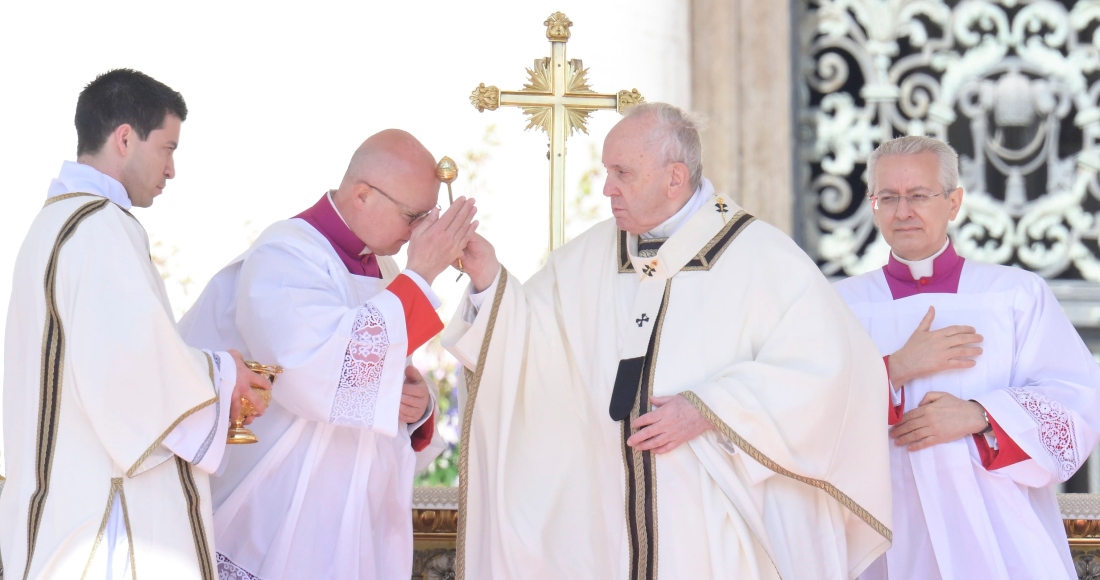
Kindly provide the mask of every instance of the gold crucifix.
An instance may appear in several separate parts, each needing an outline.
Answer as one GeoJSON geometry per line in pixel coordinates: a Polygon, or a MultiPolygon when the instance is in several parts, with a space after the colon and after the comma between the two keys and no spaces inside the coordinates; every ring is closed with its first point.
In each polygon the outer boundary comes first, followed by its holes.
{"type": "Polygon", "coordinates": [[[549,135],[550,180],[550,251],[564,243],[565,177],[566,140],[576,129],[587,133],[586,123],[590,112],[600,109],[615,109],[621,114],[631,106],[645,101],[637,89],[610,94],[595,93],[588,85],[587,72],[580,59],[566,60],[566,43],[570,37],[571,22],[562,12],[555,12],[544,23],[547,27],[546,36],[551,42],[553,56],[536,59],[532,68],[527,70],[528,82],[520,91],[501,91],[495,86],[486,86],[482,82],[472,93],[470,99],[478,111],[495,110],[500,106],[518,106],[529,117],[526,129],[539,128],[549,135]]]}

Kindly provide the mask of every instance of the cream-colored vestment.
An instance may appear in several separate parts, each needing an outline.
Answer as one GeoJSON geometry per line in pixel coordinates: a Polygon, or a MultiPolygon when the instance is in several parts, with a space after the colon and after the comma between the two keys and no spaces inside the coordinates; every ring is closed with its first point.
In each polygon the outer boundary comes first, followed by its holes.
{"type": "MultiPolygon", "coordinates": [[[[77,193],[53,197],[38,215],[18,255],[6,332],[3,401],[7,482],[0,500],[0,546],[8,578],[214,578],[211,504],[207,476],[220,463],[228,421],[228,405],[221,405],[218,391],[235,380],[234,361],[224,353],[210,353],[188,347],[178,335],[161,277],[151,261],[147,236],[137,220],[106,197],[77,193]]],[[[91,173],[87,165],[71,169],[91,173]]]]}
{"type": "Polygon", "coordinates": [[[637,237],[619,231],[612,220],[600,224],[551,254],[547,266],[523,285],[502,271],[479,310],[467,303],[444,334],[444,344],[467,368],[461,468],[459,578],[684,579],[693,578],[852,578],[889,546],[890,489],[887,441],[880,422],[886,403],[884,368],[873,343],[812,262],[788,237],[708,192],[708,197],[652,257],[639,257],[637,237]],[[667,454],[640,453],[625,445],[629,421],[650,410],[649,398],[680,394],[716,427],[667,454]],[[624,400],[630,419],[615,422],[609,414],[614,391],[621,411],[624,400]]]}

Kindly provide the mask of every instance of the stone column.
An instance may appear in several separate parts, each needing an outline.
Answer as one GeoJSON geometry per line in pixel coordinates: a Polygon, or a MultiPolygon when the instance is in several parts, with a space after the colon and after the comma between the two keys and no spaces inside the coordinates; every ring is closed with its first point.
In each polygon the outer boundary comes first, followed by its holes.
{"type": "Polygon", "coordinates": [[[708,118],[707,128],[702,135],[704,150],[704,172],[720,193],[725,193],[749,212],[790,234],[793,226],[794,190],[792,160],[795,143],[792,126],[792,42],[791,5],[789,1],[735,0],[690,0],[692,55],[692,109],[708,118]]]}

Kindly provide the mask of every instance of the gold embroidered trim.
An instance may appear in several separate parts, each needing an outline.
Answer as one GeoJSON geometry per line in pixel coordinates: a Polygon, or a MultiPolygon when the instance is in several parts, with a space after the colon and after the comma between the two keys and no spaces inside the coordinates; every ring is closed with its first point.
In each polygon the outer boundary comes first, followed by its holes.
{"type": "MultiPolygon", "coordinates": [[[[629,577],[633,580],[654,579],[658,577],[658,502],[656,468],[656,456],[651,452],[629,448],[625,441],[632,435],[633,428],[627,429],[624,423],[622,439],[625,479],[628,487],[626,491],[627,505],[624,514],[627,520],[628,531],[636,535],[640,554],[635,555],[633,541],[629,542],[631,568],[629,577]],[[630,520],[629,498],[633,491],[635,521],[630,520]],[[645,461],[647,453],[651,466],[648,481],[645,474],[645,461]],[[646,557],[651,551],[653,555],[653,570],[649,569],[646,557]],[[652,529],[645,524],[647,514],[652,522],[652,529]],[[625,463],[629,451],[631,464],[625,463]],[[633,480],[629,478],[632,464],[633,480]],[[649,498],[649,510],[645,508],[649,498]],[[635,557],[639,563],[635,569],[635,557]],[[647,485],[650,492],[647,498],[647,485]]],[[[646,380],[645,388],[647,407],[652,396],[661,337],[670,295],[672,280],[668,278],[655,324],[652,353],[647,353],[648,365],[642,370],[646,380]]],[[[639,389],[630,416],[630,425],[649,409],[641,409],[641,393],[639,389]]]]}
{"type": "Polygon", "coordinates": [[[127,534],[127,538],[129,551],[130,567],[132,580],[137,580],[136,565],[136,556],[134,548],[132,529],[128,512],[128,506],[126,500],[124,487],[122,478],[116,478],[112,481],[117,481],[119,497],[122,509],[124,523],[127,534]]]}
{"type": "Polygon", "coordinates": [[[46,312],[41,349],[40,396],[36,436],[35,465],[36,486],[28,504],[28,542],[24,580],[28,580],[45,505],[49,492],[53,455],[56,443],[64,369],[64,331],[56,302],[56,284],[57,266],[61,249],[85,219],[107,206],[110,200],[102,199],[79,206],[61,226],[46,263],[44,278],[44,288],[46,312]]]}
{"type": "MultiPolygon", "coordinates": [[[[660,320],[654,330],[654,346],[652,367],[650,371],[647,389],[647,399],[651,401],[653,396],[653,388],[657,366],[657,360],[666,314],[670,299],[672,280],[667,279],[664,295],[662,299],[663,305],[658,314],[660,320]]],[[[650,483],[653,497],[652,507],[653,535],[652,542],[654,547],[653,552],[654,558],[652,578],[658,578],[659,566],[659,541],[658,502],[659,498],[657,484],[657,457],[651,453],[652,466],[650,483]]]]}
{"type": "Polygon", "coordinates": [[[497,289],[495,293],[484,338],[481,347],[475,371],[465,370],[464,377],[467,388],[467,402],[464,412],[460,438],[458,475],[459,479],[459,496],[457,516],[456,553],[455,574],[456,580],[465,580],[466,517],[468,490],[468,455],[471,423],[477,394],[484,369],[499,310],[503,297],[508,277],[508,271],[502,266],[497,289]]]}
{"type": "Polygon", "coordinates": [[[216,394],[218,393],[218,389],[215,380],[215,371],[213,358],[208,353],[204,352],[203,353],[206,357],[208,365],[208,376],[215,393],[216,394]]]}
{"type": "Polygon", "coordinates": [[[843,492],[827,481],[805,477],[794,473],[783,467],[756,448],[725,423],[693,391],[685,391],[678,394],[686,399],[722,434],[729,438],[731,442],[760,464],[778,474],[788,477],[824,491],[866,523],[873,529],[887,540],[892,542],[892,531],[876,518],[868,511],[843,492]]]}
{"type": "Polygon", "coordinates": [[[204,352],[207,360],[209,377],[212,385],[214,385],[215,397],[192,408],[176,419],[156,440],[129,469],[126,473],[127,477],[133,477],[136,470],[152,453],[162,442],[171,431],[173,430],[185,419],[196,412],[218,401],[217,387],[214,383],[214,367],[212,358],[209,354],[204,352]]]}
{"type": "MultiPolygon", "coordinates": [[[[680,271],[709,271],[729,246],[749,224],[757,219],[743,210],[739,210],[726,224],[680,271]]],[[[620,230],[616,243],[617,253],[619,257],[619,273],[633,273],[635,270],[628,251],[627,232],[620,230]]]]}
{"type": "Polygon", "coordinates": [[[95,194],[82,192],[72,192],[47,199],[42,207],[45,207],[57,202],[78,197],[99,197],[105,199],[107,199],[95,194]]]}
{"type": "Polygon", "coordinates": [[[176,428],[182,421],[198,411],[208,406],[217,402],[218,397],[216,396],[188,410],[174,421],[153,443],[126,472],[127,477],[133,477],[138,468],[152,453],[160,445],[170,432],[176,428]]]}
{"type": "Polygon", "coordinates": [[[202,518],[201,505],[201,496],[195,482],[191,464],[177,455],[175,460],[181,486],[187,506],[188,515],[196,551],[197,560],[202,580],[216,580],[216,576],[211,558],[211,551],[202,518]]]}
{"type": "Polygon", "coordinates": [[[109,518],[115,494],[121,484],[121,478],[112,478],[108,497],[102,520],[90,553],[84,570],[81,576],[82,580],[86,578],[96,552],[102,540],[109,518]]]}
{"type": "Polygon", "coordinates": [[[745,227],[752,223],[756,218],[741,209],[735,214],[721,231],[697,254],[695,258],[686,265],[681,271],[709,271],[729,246],[732,241],[738,237],[745,227]]]}

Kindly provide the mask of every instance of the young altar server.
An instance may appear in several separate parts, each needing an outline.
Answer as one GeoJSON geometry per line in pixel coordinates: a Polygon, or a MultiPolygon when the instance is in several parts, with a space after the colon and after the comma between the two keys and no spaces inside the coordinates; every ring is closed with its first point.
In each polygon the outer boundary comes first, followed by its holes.
{"type": "Polygon", "coordinates": [[[434,401],[422,376],[406,357],[442,330],[431,282],[458,257],[476,226],[474,201],[460,198],[441,216],[436,206],[439,187],[433,157],[414,137],[400,130],[386,130],[367,139],[357,150],[338,189],[322,194],[315,204],[292,219],[273,223],[246,252],[217,274],[179,325],[188,342],[232,346],[252,357],[285,367],[264,423],[253,429],[260,443],[232,448],[227,454],[223,473],[213,480],[215,532],[219,571],[223,578],[277,579],[406,579],[412,575],[412,485],[418,452],[432,439],[434,401]],[[402,272],[391,257],[408,241],[408,265],[402,272]]]}
{"type": "Polygon", "coordinates": [[[700,137],[692,117],[670,104],[652,103],[633,107],[606,137],[602,159],[608,173],[604,189],[614,215],[551,253],[546,266],[523,284],[498,264],[491,244],[475,235],[462,258],[472,284],[471,293],[444,335],[444,343],[466,368],[467,390],[462,446],[458,579],[495,578],[573,579],[850,578],[861,571],[890,545],[887,437],[874,423],[888,395],[877,387],[887,380],[873,344],[810,259],[786,236],[740,209],[702,177],[700,137]]]}
{"type": "Polygon", "coordinates": [[[1021,269],[975,262],[958,257],[945,231],[960,209],[964,192],[958,185],[958,156],[950,146],[928,137],[909,136],[883,143],[868,159],[868,184],[876,224],[893,251],[885,268],[836,283],[838,291],[872,335],[888,368],[891,402],[887,414],[890,427],[894,525],[894,546],[862,576],[867,579],[916,580],[967,578],[1076,578],[1054,488],[1079,469],[1097,443],[1100,426],[1100,369],[1041,277],[1021,269]]]}
{"type": "Polygon", "coordinates": [[[82,90],[76,106],[77,162],[64,162],[17,256],[5,337],[3,397],[3,439],[8,478],[0,498],[0,578],[103,578],[215,578],[209,479],[222,458],[230,417],[238,415],[240,399],[247,398],[260,414],[266,405],[249,387],[271,388],[267,380],[247,370],[239,353],[189,348],[179,336],[160,274],[151,261],[146,233],[129,209],[150,206],[175,173],[173,158],[187,110],[181,94],[139,72],[120,68],[99,76],[82,90]]]}

